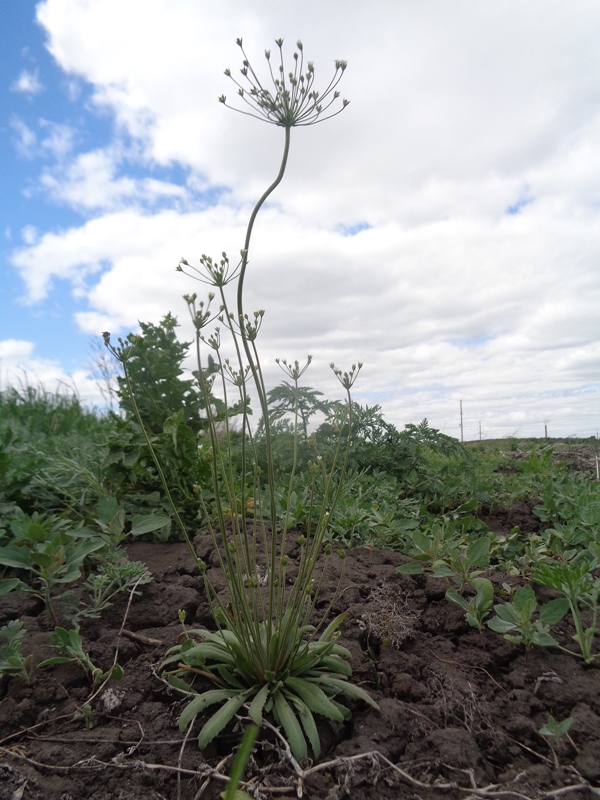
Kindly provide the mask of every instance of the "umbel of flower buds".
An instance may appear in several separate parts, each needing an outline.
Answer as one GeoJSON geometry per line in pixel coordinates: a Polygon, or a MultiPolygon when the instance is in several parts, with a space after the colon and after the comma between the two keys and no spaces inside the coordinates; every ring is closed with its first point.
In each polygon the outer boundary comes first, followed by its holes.
{"type": "Polygon", "coordinates": [[[269,49],[264,52],[268,67],[269,77],[267,82],[259,78],[246,55],[241,37],[237,42],[243,54],[241,78],[234,77],[228,68],[224,73],[236,84],[238,96],[245,105],[246,109],[228,105],[226,96],[222,95],[219,99],[226,106],[242,113],[285,128],[311,125],[337,115],[348,105],[349,101],[343,98],[339,103],[340,94],[337,87],[347,66],[347,61],[336,60],[334,74],[323,91],[315,89],[315,70],[312,62],[307,62],[305,67],[302,41],[297,41],[297,51],[293,52],[294,68],[286,73],[283,57],[283,39],[275,40],[279,53],[278,64],[274,66],[269,49]]]}

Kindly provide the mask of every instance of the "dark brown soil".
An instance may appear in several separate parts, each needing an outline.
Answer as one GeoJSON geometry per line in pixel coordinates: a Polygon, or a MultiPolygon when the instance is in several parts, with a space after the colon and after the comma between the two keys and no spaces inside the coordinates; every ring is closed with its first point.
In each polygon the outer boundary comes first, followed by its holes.
{"type": "MultiPolygon", "coordinates": [[[[518,798],[567,797],[589,798],[600,794],[600,669],[551,649],[533,648],[527,660],[522,650],[489,630],[483,638],[466,624],[461,608],[445,600],[446,582],[426,576],[403,576],[395,568],[407,559],[395,552],[358,549],[346,554],[344,578],[331,614],[349,611],[340,640],[352,653],[353,680],[371,693],[381,707],[379,713],[358,702],[348,725],[321,724],[322,755],[319,763],[334,762],[311,772],[309,763],[300,765],[306,774],[301,778],[271,732],[265,731],[246,772],[254,781],[250,792],[255,798],[302,797],[312,800],[395,800],[399,798],[518,798]],[[573,716],[573,724],[560,752],[555,755],[539,731],[552,714],[558,721],[573,716]]],[[[193,734],[185,744],[176,722],[184,705],[157,676],[156,668],[180,632],[176,611],[185,609],[188,624],[212,626],[208,605],[189,553],[183,544],[135,543],[129,550],[131,558],[145,561],[155,578],[132,603],[125,623],[126,635],[118,638],[128,600],[125,596],[100,619],[83,624],[81,633],[93,661],[107,670],[116,652],[125,673],[122,681],[109,683],[95,698],[80,668],[70,664],[35,670],[30,686],[17,676],[0,682],[0,800],[177,800],[215,800],[224,788],[224,777],[228,774],[241,732],[231,729],[200,753],[193,734]],[[88,702],[94,710],[88,728],[77,712],[88,702]]],[[[39,661],[53,654],[47,647],[53,627],[38,600],[14,594],[0,598],[0,624],[20,616],[27,630],[23,649],[39,661]]],[[[535,529],[530,507],[518,507],[507,521],[490,511],[488,522],[494,530],[535,529]]],[[[216,586],[221,587],[207,535],[195,539],[196,551],[209,562],[216,586]]],[[[335,557],[322,597],[326,609],[341,563],[335,557]]],[[[567,647],[573,634],[566,622],[556,634],[567,647]]],[[[493,576],[499,587],[505,577],[493,576]]]]}

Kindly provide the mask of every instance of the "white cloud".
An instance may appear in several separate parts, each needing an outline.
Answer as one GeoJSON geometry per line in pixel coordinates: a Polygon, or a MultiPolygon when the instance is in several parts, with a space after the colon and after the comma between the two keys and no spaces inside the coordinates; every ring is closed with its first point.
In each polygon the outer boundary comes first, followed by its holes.
{"type": "Polygon", "coordinates": [[[9,122],[10,127],[13,133],[13,142],[19,156],[28,159],[33,158],[37,147],[37,138],[35,133],[24,121],[14,115],[9,122]]]}
{"type": "MultiPolygon", "coordinates": [[[[83,332],[134,328],[138,319],[156,322],[168,309],[185,319],[181,296],[191,285],[172,271],[180,256],[239,252],[250,205],[278,171],[283,132],[227,111],[215,99],[221,94],[236,95],[221,70],[241,63],[234,41],[239,34],[262,75],[262,50],[281,34],[291,46],[300,35],[322,88],[332,73],[335,56],[350,61],[340,89],[352,102],[340,117],[310,130],[294,130],[286,179],[258,218],[246,285],[248,309],[267,308],[261,341],[270,379],[280,380],[272,358],[316,355],[308,381],[335,391],[326,363],[364,360],[363,398],[384,398],[385,411],[399,424],[426,416],[455,433],[459,398],[487,431],[537,430],[545,418],[564,433],[593,432],[598,407],[600,200],[600,56],[592,22],[600,22],[600,8],[590,0],[548,8],[544,0],[482,4],[433,0],[426,4],[306,0],[299,15],[293,4],[228,0],[207,9],[192,0],[102,0],[46,0],[38,5],[38,19],[47,30],[50,51],[70,80],[92,84],[94,106],[115,115],[112,142],[77,153],[68,130],[52,129],[40,146],[58,158],[39,178],[50,197],[92,217],[82,225],[43,235],[14,253],[31,301],[42,301],[56,277],[68,280],[89,307],[76,311],[83,332]],[[186,183],[156,179],[155,167],[182,166],[186,183]],[[216,206],[201,210],[199,193],[217,189],[216,206]],[[342,236],[344,227],[369,225],[354,236],[342,236]]],[[[23,124],[16,131],[23,154],[38,149],[36,134],[23,124]]]]}
{"type": "Polygon", "coordinates": [[[65,124],[58,124],[41,118],[39,123],[41,128],[46,131],[46,135],[41,139],[40,146],[43,152],[57,159],[63,159],[72,151],[75,135],[75,131],[72,126],[65,124]]]}
{"type": "Polygon", "coordinates": [[[164,199],[173,201],[186,199],[188,194],[185,188],[172,183],[151,178],[138,179],[125,176],[118,176],[119,167],[126,157],[119,147],[109,147],[86,152],[78,155],[68,162],[63,162],[45,169],[40,178],[40,184],[53,200],[57,200],[79,210],[86,211],[111,211],[132,205],[153,204],[164,199]]]}
{"type": "Polygon", "coordinates": [[[10,87],[11,91],[32,95],[39,94],[44,88],[39,79],[37,70],[30,72],[24,69],[10,87]]]}
{"type": "Polygon", "coordinates": [[[7,339],[0,341],[0,391],[11,385],[19,389],[30,387],[51,392],[75,394],[87,405],[103,406],[102,393],[90,375],[88,370],[82,369],[66,375],[58,361],[36,357],[34,343],[26,340],[7,339]]]}
{"type": "Polygon", "coordinates": [[[35,245],[39,237],[39,233],[36,227],[31,225],[28,225],[23,228],[21,232],[21,237],[27,246],[35,245]]]}

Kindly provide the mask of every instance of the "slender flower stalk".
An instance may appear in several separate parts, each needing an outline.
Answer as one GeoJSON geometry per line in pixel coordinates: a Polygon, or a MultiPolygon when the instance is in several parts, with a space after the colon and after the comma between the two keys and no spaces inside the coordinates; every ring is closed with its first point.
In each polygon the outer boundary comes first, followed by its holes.
{"type": "MultiPolygon", "coordinates": [[[[298,41],[291,70],[285,71],[282,40],[277,40],[278,56],[272,60],[270,51],[265,52],[268,67],[266,81],[253,68],[239,39],[244,64],[237,79],[227,69],[225,74],[233,80],[243,107],[234,110],[284,129],[284,145],[277,175],[255,204],[249,218],[239,262],[234,267],[225,252],[218,260],[202,254],[198,268],[183,258],[176,269],[214,288],[206,304],[198,301],[195,293],[185,297],[196,334],[197,377],[203,394],[207,420],[216,531],[208,520],[216,557],[226,580],[228,598],[224,600],[204,577],[219,632],[184,629],[183,642],[170,649],[162,666],[177,688],[188,687],[199,673],[218,687],[195,695],[180,717],[180,728],[184,731],[209,704],[220,705],[199,733],[199,745],[204,748],[247,702],[249,718],[260,728],[263,714],[270,713],[283,728],[295,758],[306,758],[309,744],[315,758],[321,753],[314,712],[341,723],[351,713],[336,700],[341,695],[376,705],[365,691],[349,683],[349,652],[335,642],[345,615],[340,615],[325,627],[330,608],[312,625],[324,573],[314,578],[318,558],[323,550],[327,561],[333,548],[323,544],[331,512],[335,506],[348,459],[352,418],[351,389],[362,365],[354,366],[346,373],[331,365],[346,394],[346,417],[337,419],[338,443],[331,463],[327,467],[319,456],[310,468],[313,484],[308,522],[304,535],[299,537],[300,559],[297,578],[288,586],[286,542],[297,459],[299,428],[299,381],[310,363],[276,361],[294,384],[294,445],[291,472],[285,480],[286,513],[280,526],[269,404],[257,342],[265,311],[246,312],[244,301],[244,287],[254,226],[261,208],[283,179],[288,161],[292,128],[309,126],[338,115],[348,104],[336,90],[347,64],[336,60],[334,75],[321,93],[316,89],[314,64],[305,61],[302,43],[298,41]],[[260,407],[266,463],[262,474],[255,435],[250,424],[249,384],[253,385],[260,407]],[[212,387],[218,377],[226,409],[220,417],[212,404],[212,387]],[[221,331],[230,335],[235,355],[231,360],[222,354],[221,331]],[[240,414],[239,450],[233,446],[234,431],[229,417],[240,414]],[[235,291],[235,310],[230,310],[226,289],[230,284],[235,291]],[[264,569],[257,560],[262,546],[264,569]],[[219,303],[217,311],[210,310],[212,301],[219,303]],[[207,329],[218,320],[219,324],[211,333],[207,329]],[[203,349],[212,351],[206,360],[203,349]],[[240,401],[231,404],[236,392],[240,401]]],[[[219,100],[229,108],[225,95],[219,100]]]]}

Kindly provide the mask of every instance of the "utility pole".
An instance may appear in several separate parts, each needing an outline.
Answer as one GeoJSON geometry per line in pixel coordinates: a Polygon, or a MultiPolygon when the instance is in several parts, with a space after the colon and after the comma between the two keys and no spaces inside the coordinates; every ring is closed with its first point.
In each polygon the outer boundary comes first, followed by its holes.
{"type": "Polygon", "coordinates": [[[463,417],[462,402],[462,398],[460,401],[460,426],[461,436],[460,440],[462,444],[464,442],[463,429],[463,417]]]}
{"type": "Polygon", "coordinates": [[[481,421],[479,421],[479,422],[479,439],[481,442],[482,438],[481,423],[481,421]]]}

